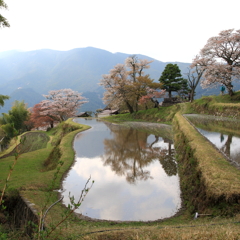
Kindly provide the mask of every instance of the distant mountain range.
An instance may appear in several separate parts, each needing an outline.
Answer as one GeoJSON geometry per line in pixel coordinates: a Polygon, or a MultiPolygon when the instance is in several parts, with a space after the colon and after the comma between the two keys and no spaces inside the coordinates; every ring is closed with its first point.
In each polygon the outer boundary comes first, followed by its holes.
{"type": "MultiPolygon", "coordinates": [[[[70,88],[83,94],[90,102],[83,105],[80,111],[94,111],[99,108],[103,108],[102,97],[104,89],[98,84],[103,74],[107,74],[116,64],[123,63],[130,54],[118,53],[113,53],[103,50],[91,47],[87,47],[66,51],[46,50],[48,49],[25,52],[15,51],[9,51],[0,53],[0,94],[8,95],[12,98],[7,101],[4,108],[0,109],[1,112],[6,112],[11,108],[11,103],[15,100],[24,100],[30,108],[45,98],[41,94],[46,94],[51,90],[56,90],[66,88],[70,88]]],[[[155,60],[150,64],[151,68],[145,71],[153,79],[158,80],[165,67],[169,62],[162,62],[140,54],[136,54],[139,59],[155,60]]],[[[181,70],[182,74],[186,73],[190,63],[172,62],[177,64],[181,70]]],[[[204,91],[200,89],[202,95],[204,95],[204,91]]]]}

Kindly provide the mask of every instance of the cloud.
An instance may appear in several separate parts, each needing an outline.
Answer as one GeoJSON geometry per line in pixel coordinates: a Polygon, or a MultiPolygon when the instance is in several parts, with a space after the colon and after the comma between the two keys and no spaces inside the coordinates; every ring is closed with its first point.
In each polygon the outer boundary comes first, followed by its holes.
{"type": "Polygon", "coordinates": [[[161,61],[170,61],[191,62],[194,57],[206,43],[209,38],[216,35],[222,30],[232,28],[239,29],[238,8],[238,0],[229,0],[227,5],[215,0],[209,1],[203,0],[198,5],[194,4],[189,0],[181,0],[165,1],[149,0],[148,2],[141,0],[122,1],[102,0],[83,1],[73,0],[67,2],[62,0],[41,1],[23,0],[21,1],[8,1],[9,11],[3,11],[3,16],[7,18],[11,24],[11,28],[1,30],[1,42],[0,51],[17,49],[24,50],[31,50],[48,48],[58,50],[67,50],[90,46],[107,50],[114,53],[119,52],[131,54],[143,54],[161,61]]]}
{"type": "MultiPolygon", "coordinates": [[[[74,184],[68,183],[67,189],[73,194],[76,194],[76,199],[79,194],[79,189],[82,188],[90,175],[95,182],[92,188],[78,212],[82,213],[95,218],[114,220],[141,220],[145,221],[150,220],[154,220],[168,216],[171,216],[180,206],[181,199],[180,201],[179,181],[178,176],[168,177],[165,172],[157,161],[154,162],[146,169],[150,171],[153,178],[147,181],[139,181],[134,185],[127,183],[124,176],[119,177],[107,166],[103,166],[101,158],[84,158],[78,159],[68,177],[74,184]],[[74,192],[78,189],[78,193],[74,192]],[[71,173],[74,176],[71,178],[71,173]]],[[[66,197],[64,202],[67,202],[66,197]]]]}

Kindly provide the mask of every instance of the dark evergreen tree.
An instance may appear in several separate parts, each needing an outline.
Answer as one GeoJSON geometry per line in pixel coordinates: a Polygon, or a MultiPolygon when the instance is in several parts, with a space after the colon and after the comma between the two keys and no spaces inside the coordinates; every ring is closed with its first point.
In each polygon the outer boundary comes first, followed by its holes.
{"type": "Polygon", "coordinates": [[[187,79],[183,79],[182,82],[180,90],[177,91],[179,96],[183,99],[187,97],[189,97],[190,91],[191,91],[188,84],[188,80],[187,79]]]}
{"type": "Polygon", "coordinates": [[[169,98],[173,97],[172,96],[172,92],[177,92],[185,87],[186,80],[182,78],[181,72],[177,64],[167,64],[160,78],[159,79],[160,83],[162,83],[162,89],[165,89],[169,94],[169,98]]]}

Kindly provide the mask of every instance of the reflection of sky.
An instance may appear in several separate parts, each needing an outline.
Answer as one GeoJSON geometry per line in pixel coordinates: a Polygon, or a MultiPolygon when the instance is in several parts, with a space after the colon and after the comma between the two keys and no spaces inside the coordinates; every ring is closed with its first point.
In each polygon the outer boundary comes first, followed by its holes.
{"type": "Polygon", "coordinates": [[[76,137],[74,143],[74,148],[76,152],[77,156],[87,156],[91,158],[101,155],[104,151],[104,144],[98,144],[104,140],[102,139],[109,137],[110,131],[108,127],[103,124],[99,124],[99,122],[94,119],[92,120],[86,120],[77,118],[75,121],[81,123],[91,126],[92,128],[84,132],[79,133],[76,137]],[[84,138],[81,142],[80,138],[81,140],[84,136],[84,138]],[[80,147],[77,146],[80,144],[80,147]]]}
{"type": "MultiPolygon", "coordinates": [[[[154,143],[152,147],[155,148],[159,148],[160,147],[162,149],[168,149],[169,145],[169,143],[163,142],[165,141],[161,138],[158,139],[160,140],[156,143],[154,143]]],[[[150,138],[154,136],[152,135],[150,135],[148,139],[152,139],[150,138]]],[[[171,149],[174,149],[173,143],[171,146],[171,149]]]]}
{"type": "MultiPolygon", "coordinates": [[[[198,128],[199,132],[203,135],[216,146],[216,147],[220,149],[224,149],[225,146],[228,139],[228,135],[219,133],[220,132],[211,132],[198,128]]],[[[233,160],[238,161],[239,161],[240,153],[240,138],[238,137],[233,136],[232,139],[230,146],[230,156],[233,160]]]]}
{"type": "MultiPolygon", "coordinates": [[[[64,193],[64,203],[68,205],[68,198],[69,192],[77,199],[80,195],[81,191],[90,175],[91,179],[95,181],[93,187],[88,194],[85,200],[77,212],[90,217],[99,219],[118,220],[139,220],[143,221],[160,219],[166,217],[172,216],[179,209],[181,202],[180,198],[179,181],[178,175],[170,177],[166,174],[159,161],[155,160],[143,169],[150,172],[152,178],[145,181],[138,181],[134,184],[129,184],[126,180],[126,176],[118,176],[112,171],[110,166],[103,166],[103,162],[101,156],[104,152],[104,146],[103,141],[106,137],[111,138],[110,130],[105,125],[100,123],[101,126],[95,127],[81,134],[81,137],[76,138],[74,146],[76,153],[76,162],[63,183],[63,187],[66,191],[64,193]],[[105,128],[105,131],[100,129],[105,128]]],[[[153,147],[162,147],[167,148],[168,144],[163,142],[163,138],[159,138],[159,142],[155,143],[153,147]]],[[[154,141],[156,137],[149,135],[148,140],[154,141]]],[[[83,124],[90,125],[91,121],[83,124]]]]}

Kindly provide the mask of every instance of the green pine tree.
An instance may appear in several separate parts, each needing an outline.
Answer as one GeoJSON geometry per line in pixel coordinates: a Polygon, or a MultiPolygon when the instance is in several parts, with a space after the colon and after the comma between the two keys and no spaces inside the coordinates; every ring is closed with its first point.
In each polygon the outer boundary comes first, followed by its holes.
{"type": "Polygon", "coordinates": [[[172,98],[172,92],[176,92],[180,90],[184,87],[186,80],[182,78],[181,72],[177,64],[167,64],[160,78],[159,79],[160,83],[162,83],[162,89],[165,89],[169,94],[169,98],[172,98]]]}

